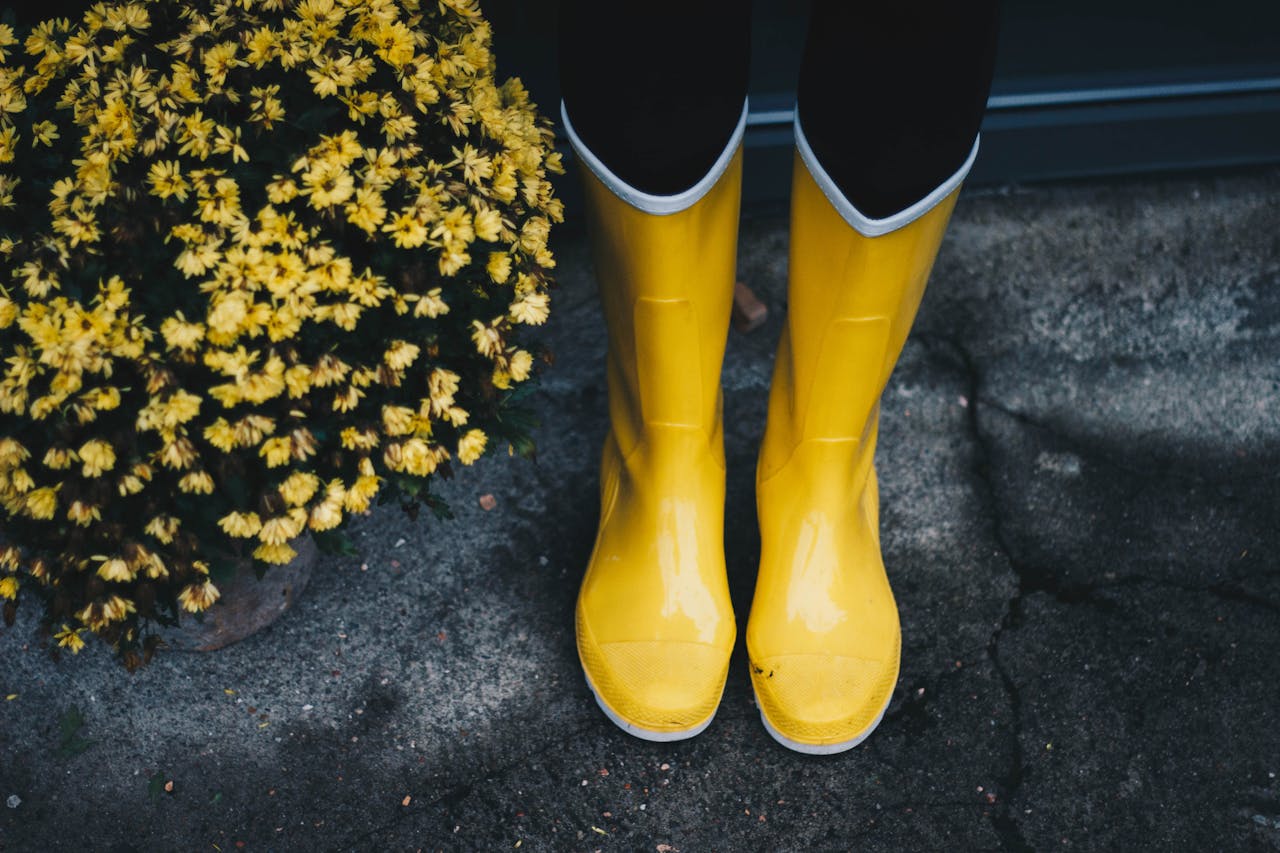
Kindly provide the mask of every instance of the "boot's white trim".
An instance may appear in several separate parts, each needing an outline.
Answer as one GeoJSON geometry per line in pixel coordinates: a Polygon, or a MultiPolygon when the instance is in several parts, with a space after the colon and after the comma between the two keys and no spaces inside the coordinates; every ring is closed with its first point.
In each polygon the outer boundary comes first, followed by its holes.
{"type": "Polygon", "coordinates": [[[585,680],[597,703],[608,719],[625,732],[642,740],[665,743],[689,739],[699,734],[707,728],[715,717],[715,711],[705,720],[688,729],[669,731],[660,731],[643,728],[625,720],[615,712],[604,702],[588,675],[585,680]]]}
{"type": "Polygon", "coordinates": [[[816,755],[829,755],[844,752],[860,744],[876,729],[883,719],[892,699],[892,692],[876,718],[867,729],[851,739],[837,743],[816,745],[799,742],[782,735],[768,719],[756,693],[756,703],[759,708],[761,721],[772,738],[784,747],[803,754],[816,755]]]}
{"type": "Polygon", "coordinates": [[[977,156],[980,136],[976,138],[967,158],[961,168],[926,196],[903,210],[888,217],[876,219],[867,216],[857,209],[844,195],[819,162],[803,132],[798,109],[793,123],[796,145],[802,159],[820,189],[846,222],[863,236],[874,237],[889,233],[905,226],[922,216],[934,207],[958,187],[968,174],[977,156]]]}
{"type": "Polygon", "coordinates": [[[727,168],[744,136],[747,116],[747,106],[745,101],[739,121],[727,145],[707,174],[690,188],[674,195],[657,195],[646,193],[631,186],[613,173],[579,138],[570,122],[565,103],[561,101],[561,116],[570,142],[576,154],[608,189],[628,204],[644,212],[656,215],[670,215],[690,208],[712,188],[727,168]]]}

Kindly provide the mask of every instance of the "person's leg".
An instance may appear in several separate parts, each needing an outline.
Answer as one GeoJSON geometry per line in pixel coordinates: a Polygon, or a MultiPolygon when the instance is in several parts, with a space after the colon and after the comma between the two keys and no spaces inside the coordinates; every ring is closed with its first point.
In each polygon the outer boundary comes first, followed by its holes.
{"type": "Polygon", "coordinates": [[[725,571],[723,543],[724,474],[720,376],[734,285],[748,45],[745,17],[732,2],[696,4],[677,15],[658,15],[652,3],[594,4],[572,2],[562,10],[561,63],[564,119],[580,163],[588,224],[609,344],[606,364],[611,425],[601,456],[601,507],[596,542],[581,586],[576,611],[577,646],[587,681],[607,717],[630,733],[652,741],[692,737],[709,724],[721,698],[736,631],[725,571]]]}
{"type": "Polygon", "coordinates": [[[674,7],[634,0],[603,3],[590,0],[560,0],[558,57],[563,108],[576,136],[575,148],[584,147],[625,184],[648,195],[673,195],[689,189],[710,172],[737,129],[746,98],[750,47],[749,5],[739,0],[703,0],[674,7]]]}
{"type": "Polygon", "coordinates": [[[860,743],[881,720],[897,680],[900,650],[899,618],[880,554],[878,496],[873,460],[881,394],[907,337],[960,186],[975,153],[977,131],[990,84],[998,9],[995,2],[865,5],[816,0],[799,88],[792,187],[788,313],[773,373],[767,424],[757,469],[757,502],[761,533],[761,563],[746,635],[752,680],[765,725],[777,741],[810,754],[837,752],[860,743]]]}
{"type": "Polygon", "coordinates": [[[976,142],[991,83],[997,45],[999,0],[923,0],[911,3],[864,3],[815,0],[804,52],[797,93],[797,117],[813,156],[845,198],[866,218],[882,219],[907,209],[962,172],[976,142]]]}

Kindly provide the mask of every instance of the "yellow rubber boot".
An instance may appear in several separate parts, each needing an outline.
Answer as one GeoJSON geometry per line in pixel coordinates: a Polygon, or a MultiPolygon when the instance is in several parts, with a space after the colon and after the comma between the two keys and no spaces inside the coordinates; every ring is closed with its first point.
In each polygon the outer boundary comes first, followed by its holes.
{"type": "Polygon", "coordinates": [[[711,722],[723,691],[736,630],[725,570],[723,523],[725,484],[720,376],[734,289],[742,160],[739,131],[708,179],[684,197],[647,197],[647,201],[679,209],[648,212],[644,194],[629,191],[584,149],[579,150],[596,271],[608,334],[607,379],[611,427],[602,450],[600,521],[595,545],[582,583],[576,609],[577,648],[587,681],[605,714],[628,733],[648,740],[669,741],[695,736],[711,722]]]}
{"type": "Polygon", "coordinates": [[[788,315],[776,358],[756,483],[761,542],[761,561],[746,637],[753,687],[765,726],[779,743],[803,753],[828,754],[854,747],[876,727],[888,706],[899,672],[900,634],[898,614],[880,553],[877,481],[873,465],[881,393],[905,343],[958,192],[959,181],[901,217],[900,227],[886,220],[866,220],[868,236],[851,226],[849,208],[818,166],[818,178],[797,149],[792,184],[788,315]]]}

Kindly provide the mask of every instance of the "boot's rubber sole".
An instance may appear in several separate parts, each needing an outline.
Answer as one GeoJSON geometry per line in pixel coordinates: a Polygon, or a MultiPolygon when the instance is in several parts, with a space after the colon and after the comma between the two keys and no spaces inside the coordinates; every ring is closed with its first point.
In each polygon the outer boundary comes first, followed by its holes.
{"type": "Polygon", "coordinates": [[[760,710],[761,721],[772,738],[784,747],[803,754],[814,755],[831,755],[846,751],[862,743],[878,726],[882,720],[892,699],[892,692],[884,706],[869,727],[852,739],[832,744],[808,744],[793,740],[781,734],[770,722],[766,716],[757,695],[755,698],[757,706],[760,710]]]}
{"type": "Polygon", "coordinates": [[[599,707],[610,721],[628,734],[646,741],[664,743],[689,739],[699,734],[707,728],[715,717],[715,712],[701,722],[688,729],[669,731],[659,731],[641,727],[622,718],[603,701],[591,680],[584,671],[584,679],[599,707]]]}

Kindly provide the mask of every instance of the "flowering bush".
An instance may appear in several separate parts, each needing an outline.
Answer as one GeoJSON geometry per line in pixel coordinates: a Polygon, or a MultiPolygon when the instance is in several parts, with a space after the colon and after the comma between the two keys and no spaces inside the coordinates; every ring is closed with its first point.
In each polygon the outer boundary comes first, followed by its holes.
{"type": "Polygon", "coordinates": [[[132,669],[159,645],[153,627],[205,609],[217,599],[220,567],[251,556],[261,568],[290,561],[294,537],[332,535],[376,498],[444,509],[427,488],[433,474],[447,475],[450,459],[468,465],[496,445],[528,453],[530,421],[518,402],[538,347],[519,338],[518,326],[542,324],[549,311],[549,228],[563,216],[547,175],[563,171],[550,129],[516,79],[497,84],[488,25],[474,0],[138,0],[94,5],[80,21],[46,20],[23,38],[0,24],[0,519],[0,593],[10,625],[20,590],[44,598],[44,624],[63,648],[78,651],[86,629],[107,641],[132,669]]]}

